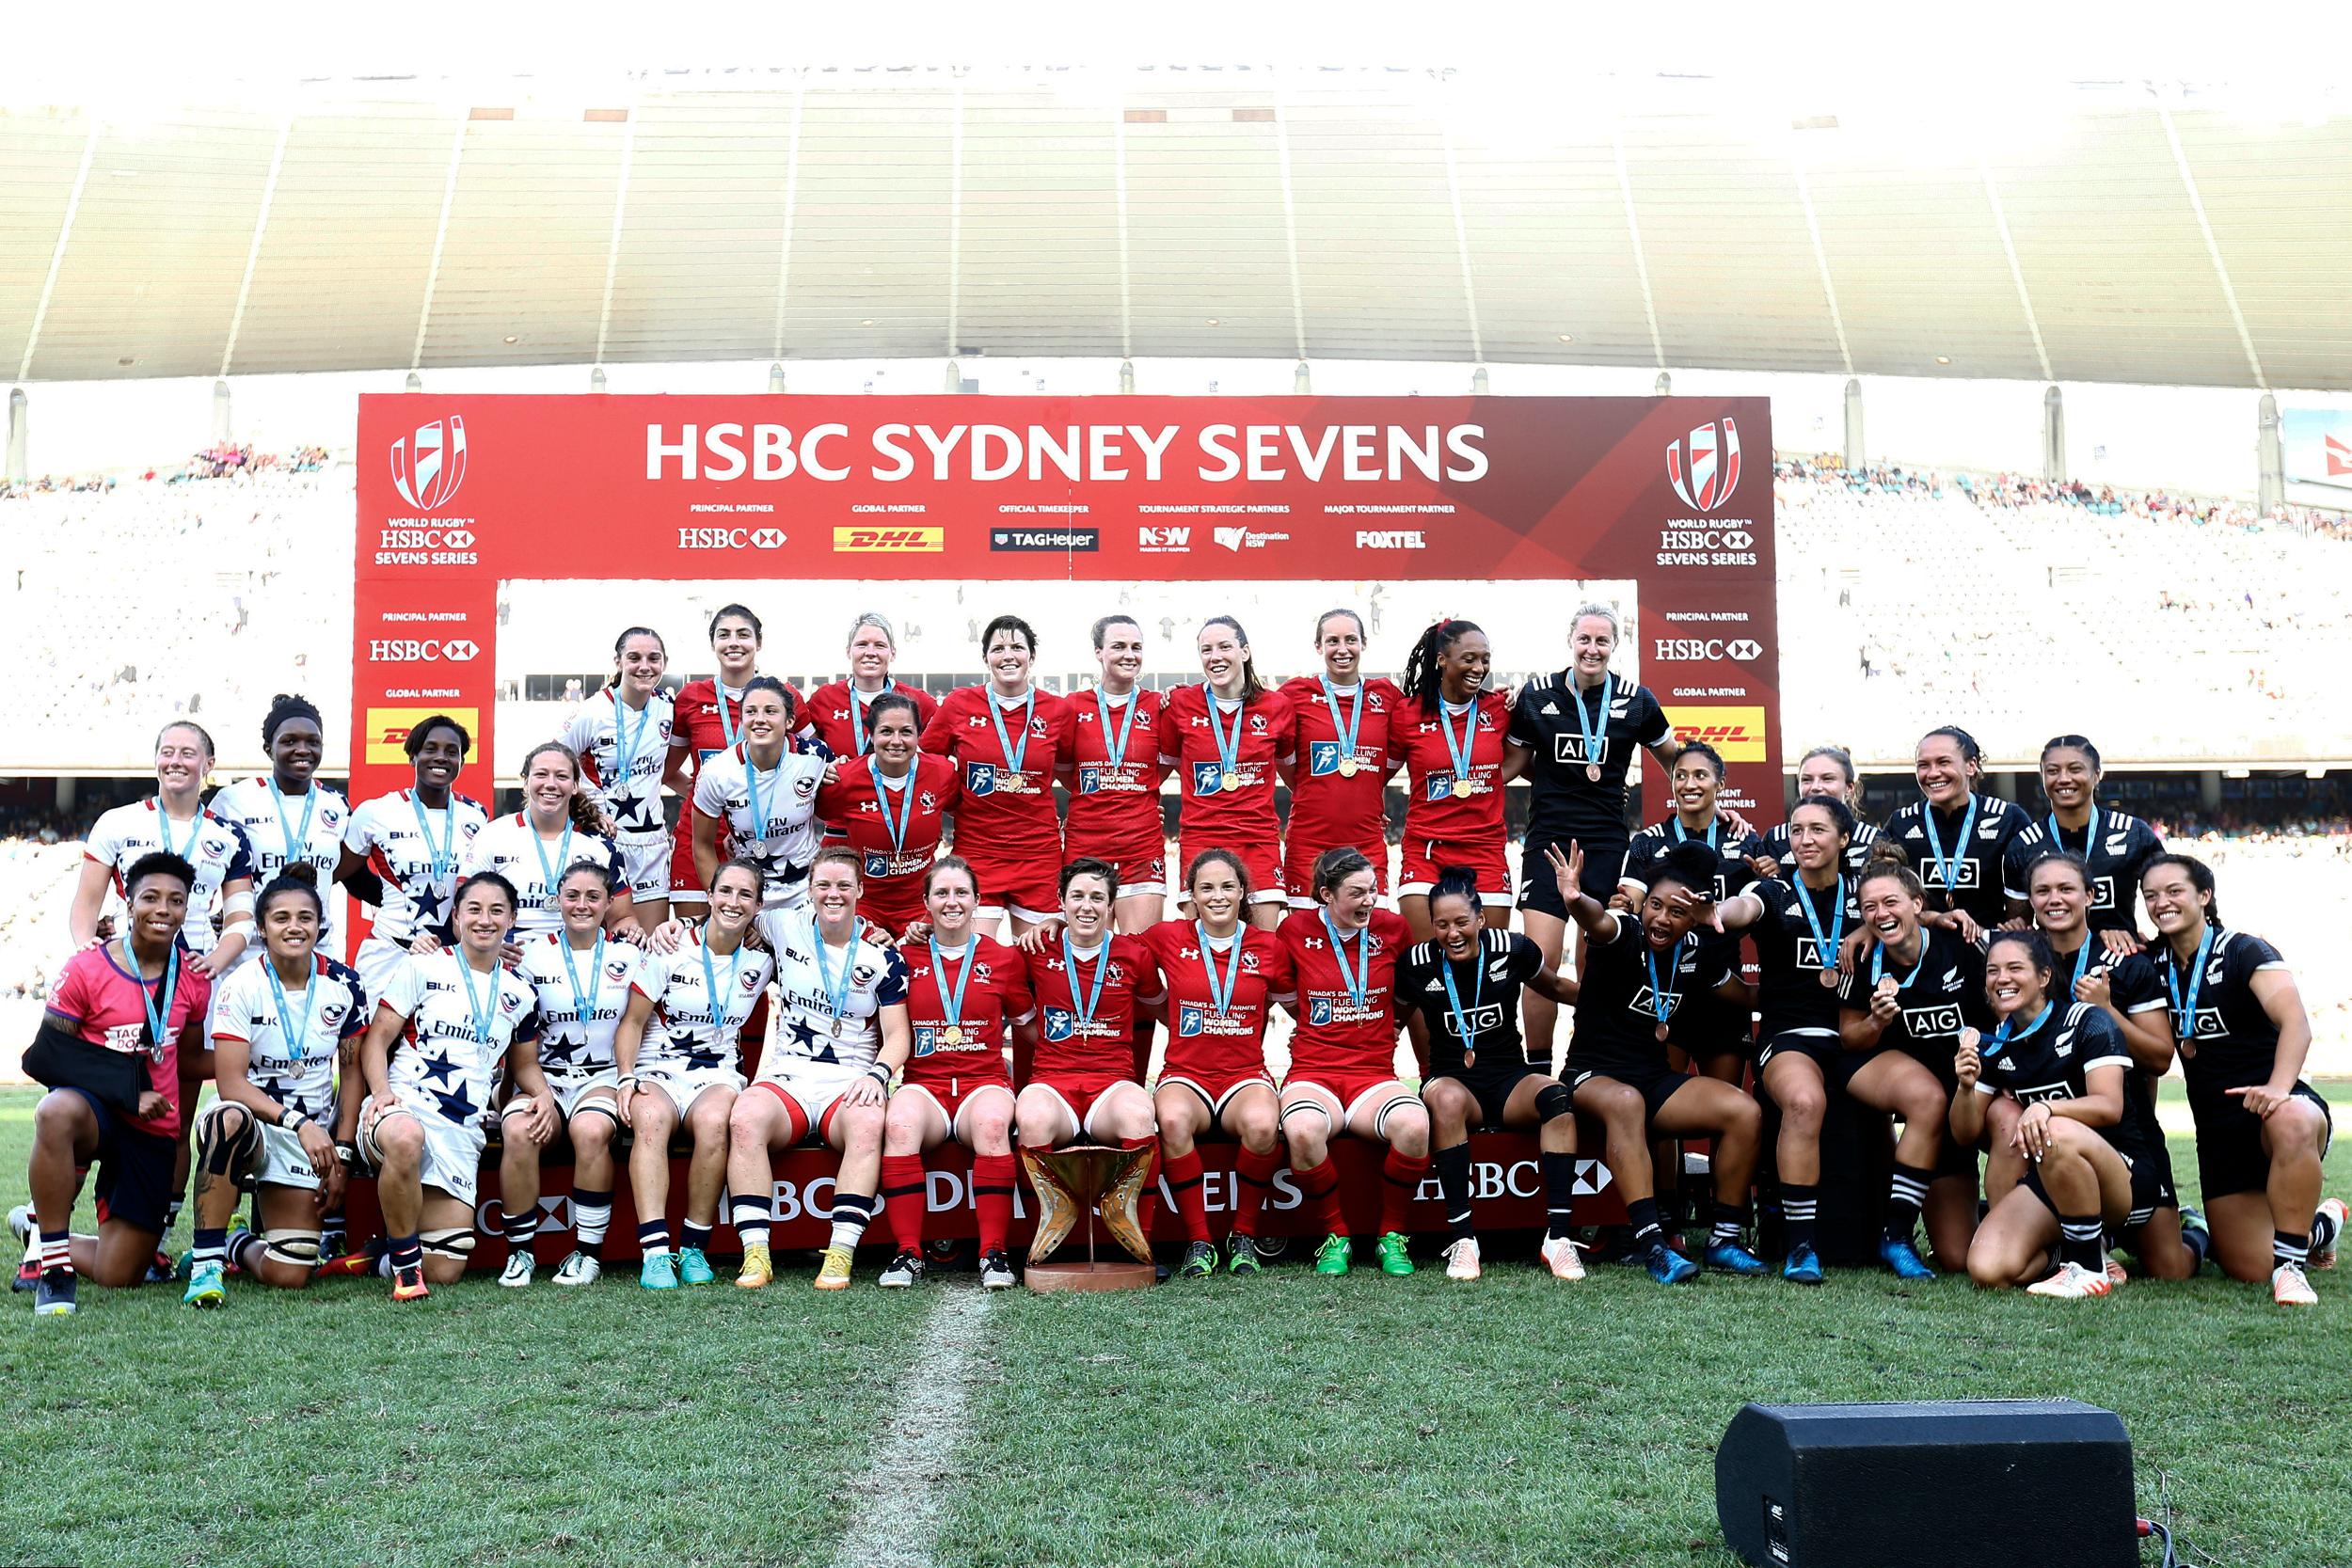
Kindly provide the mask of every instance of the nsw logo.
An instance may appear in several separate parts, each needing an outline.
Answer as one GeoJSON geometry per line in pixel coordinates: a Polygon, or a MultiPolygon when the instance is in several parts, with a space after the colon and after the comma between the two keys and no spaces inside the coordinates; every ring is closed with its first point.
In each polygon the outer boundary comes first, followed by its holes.
{"type": "Polygon", "coordinates": [[[410,436],[398,438],[391,444],[390,460],[395,487],[405,503],[421,512],[435,512],[453,499],[465,477],[467,455],[466,435],[462,416],[453,416],[421,424],[410,436]]]}
{"type": "Polygon", "coordinates": [[[1710,513],[1727,502],[1737,486],[1740,471],[1740,452],[1735,420],[1729,416],[1692,428],[1687,435],[1669,443],[1666,452],[1667,473],[1675,492],[1685,505],[1700,513],[1710,513]]]}

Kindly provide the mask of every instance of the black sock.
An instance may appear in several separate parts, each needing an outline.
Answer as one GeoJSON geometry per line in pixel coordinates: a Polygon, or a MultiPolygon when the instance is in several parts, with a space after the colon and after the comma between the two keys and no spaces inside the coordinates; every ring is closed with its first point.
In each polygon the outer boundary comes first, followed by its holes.
{"type": "Polygon", "coordinates": [[[1783,1180],[1780,1189],[1781,1210],[1784,1220],[1787,1245],[1792,1252],[1800,1247],[1811,1247],[1815,1245],[1818,1205],[1818,1186],[1783,1180]]]}
{"type": "Polygon", "coordinates": [[[1651,1246],[1663,1244],[1664,1237],[1660,1219],[1658,1201],[1654,1197],[1628,1200],[1626,1207],[1633,1233],[1633,1246],[1637,1252],[1646,1251],[1651,1246]]]}
{"type": "Polygon", "coordinates": [[[672,1250],[670,1234],[665,1221],[660,1219],[641,1222],[638,1227],[638,1239],[642,1254],[646,1259],[669,1255],[672,1250]]]}
{"type": "Polygon", "coordinates": [[[680,1237],[680,1249],[691,1249],[707,1250],[715,1227],[698,1224],[690,1220],[682,1222],[680,1237]]]}
{"type": "Polygon", "coordinates": [[[1906,1165],[1899,1162],[1893,1165],[1883,1233],[1887,1239],[1909,1243],[1914,1237],[1933,1172],[1929,1169],[1906,1165]]]}
{"type": "Polygon", "coordinates": [[[2074,1262],[2090,1273],[2104,1274],[2106,1264],[2103,1223],[2098,1215],[2072,1216],[2060,1214],[2061,1234],[2058,1256],[2060,1262],[2074,1262]]]}
{"type": "Polygon", "coordinates": [[[226,1227],[199,1227],[193,1231],[192,1260],[197,1264],[225,1261],[226,1246],[226,1227]]]}
{"type": "Polygon", "coordinates": [[[1470,1161],[1469,1146],[1465,1143],[1433,1151],[1432,1164],[1440,1187],[1451,1240],[1458,1242],[1474,1236],[1473,1213],[1470,1194],[1470,1161]]]}
{"type": "Polygon", "coordinates": [[[1574,1188],[1576,1177],[1576,1157],[1573,1153],[1539,1150],[1539,1164],[1545,1190],[1548,1238],[1568,1238],[1573,1230],[1574,1188]]]}
{"type": "Polygon", "coordinates": [[[420,1240],[416,1233],[388,1238],[387,1261],[394,1271],[421,1267],[421,1251],[420,1240]]]}
{"type": "Polygon", "coordinates": [[[1717,1199],[1714,1204],[1714,1219],[1710,1242],[1714,1244],[1737,1244],[1740,1242],[1745,1221],[1744,1204],[1717,1199]]]}
{"type": "Polygon", "coordinates": [[[2180,1230],[2181,1242],[2192,1258],[2191,1276],[2201,1272],[2205,1261],[2211,1243],[2210,1232],[2202,1227],[2183,1226],[2180,1230]]]}
{"type": "Polygon", "coordinates": [[[229,1261],[240,1271],[250,1274],[254,1271],[260,1260],[258,1254],[265,1249],[266,1244],[262,1237],[250,1231],[239,1233],[235,1242],[230,1245],[228,1253],[229,1261]]]}
{"type": "Polygon", "coordinates": [[[2274,1230],[2274,1268],[2291,1263],[2299,1268],[2307,1262],[2310,1239],[2308,1234],[2296,1234],[2274,1230]]]}
{"type": "Polygon", "coordinates": [[[504,1216],[503,1227],[504,1235],[510,1248],[518,1251],[530,1248],[540,1226],[540,1214],[535,1206],[524,1213],[508,1213],[504,1216]]]}
{"type": "Polygon", "coordinates": [[[2333,1213],[2323,1208],[2314,1213],[2309,1234],[2309,1251],[2324,1253],[2334,1249],[2339,1232],[2338,1223],[2333,1213]]]}

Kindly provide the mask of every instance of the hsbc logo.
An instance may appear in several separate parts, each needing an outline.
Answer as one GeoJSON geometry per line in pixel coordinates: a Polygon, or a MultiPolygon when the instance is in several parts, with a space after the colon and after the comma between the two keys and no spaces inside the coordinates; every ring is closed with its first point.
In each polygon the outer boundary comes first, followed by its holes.
{"type": "Polygon", "coordinates": [[[1654,659],[1661,661],[1752,660],[1762,653],[1761,643],[1750,639],[1724,640],[1709,639],[1654,639],[1654,659]]]}
{"type": "Polygon", "coordinates": [[[1188,553],[1193,549],[1191,527],[1139,526],[1137,531],[1138,550],[1142,553],[1188,553]]]}
{"type": "Polygon", "coordinates": [[[780,547],[787,541],[787,531],[771,527],[755,528],[682,528],[678,530],[678,548],[690,550],[718,550],[749,548],[771,549],[780,547]]]}
{"type": "Polygon", "coordinates": [[[470,662],[479,657],[481,650],[477,643],[469,640],[460,639],[442,641],[427,640],[371,640],[369,660],[375,663],[447,662],[470,662]]]}
{"type": "Polygon", "coordinates": [[[1700,513],[1711,513],[1727,502],[1737,486],[1740,471],[1740,452],[1735,420],[1730,416],[1692,428],[1687,436],[1670,442],[1666,451],[1667,473],[1675,492],[1685,505],[1700,513]]]}
{"type": "Polygon", "coordinates": [[[411,435],[395,439],[389,453],[396,490],[408,505],[421,512],[435,512],[453,499],[463,483],[467,461],[467,441],[462,416],[453,416],[420,425],[411,435]]]}
{"type": "Polygon", "coordinates": [[[380,531],[379,548],[397,550],[469,550],[473,547],[476,536],[471,530],[463,528],[441,529],[387,528],[380,531]]]}
{"type": "Polygon", "coordinates": [[[1419,550],[1427,548],[1425,534],[1422,531],[1357,531],[1355,534],[1356,546],[1360,549],[1398,550],[1403,549],[1419,550]]]}

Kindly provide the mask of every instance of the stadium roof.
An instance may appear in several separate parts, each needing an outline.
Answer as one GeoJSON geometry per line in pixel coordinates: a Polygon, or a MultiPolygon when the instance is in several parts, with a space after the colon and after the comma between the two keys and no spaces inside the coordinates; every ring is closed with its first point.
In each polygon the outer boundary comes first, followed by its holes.
{"type": "Polygon", "coordinates": [[[2352,229],[2352,116],[2253,119],[2177,89],[2109,87],[1911,105],[1895,90],[1879,112],[1802,113],[1708,81],[1368,70],[862,70],[639,75],[610,92],[346,80],[184,107],[0,109],[0,368],[37,380],[556,363],[990,354],[1416,358],[2352,389],[2352,313],[2332,236],[2352,229]]]}

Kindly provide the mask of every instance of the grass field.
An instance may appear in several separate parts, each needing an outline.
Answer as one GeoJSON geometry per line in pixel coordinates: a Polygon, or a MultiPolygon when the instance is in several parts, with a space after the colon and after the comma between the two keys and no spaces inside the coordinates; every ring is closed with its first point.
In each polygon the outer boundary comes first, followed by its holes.
{"type": "MultiPolygon", "coordinates": [[[[1712,1445],[1742,1401],[2073,1395],[2120,1411],[2135,1437],[2143,1513],[2169,1471],[2178,1524],[2207,1560],[2236,1565],[2352,1562],[2352,1272],[2318,1275],[2321,1307],[2290,1316],[2256,1290],[2207,1277],[2074,1306],[1843,1273],[1817,1291],[1717,1277],[1671,1293],[1619,1267],[1566,1288],[1507,1258],[1475,1286],[1451,1285],[1434,1266],[1408,1279],[1310,1277],[1301,1267],[1123,1297],[1009,1296],[975,1303],[962,1278],[913,1292],[816,1296],[802,1268],[756,1297],[723,1287],[648,1300],[622,1269],[587,1292],[501,1292],[485,1276],[395,1313],[373,1280],[278,1297],[232,1286],[227,1311],[195,1314],[171,1291],[85,1291],[76,1319],[36,1323],[12,1296],[0,1348],[15,1418],[0,1506],[0,1562],[426,1564],[931,1562],[951,1565],[1409,1562],[1726,1565],[1712,1502],[1712,1445]],[[960,1404],[963,1441],[869,1478],[868,1465],[960,1404]],[[920,1377],[902,1370],[922,1344],[933,1352],[920,1377]]],[[[0,1198],[20,1201],[32,1091],[0,1091],[0,1198]]],[[[2066,1560],[2063,1520],[2008,1521],[2021,1561],[2066,1560]]],[[[2330,1188],[2352,1188],[2352,1148],[2330,1160],[2330,1188]]]]}

